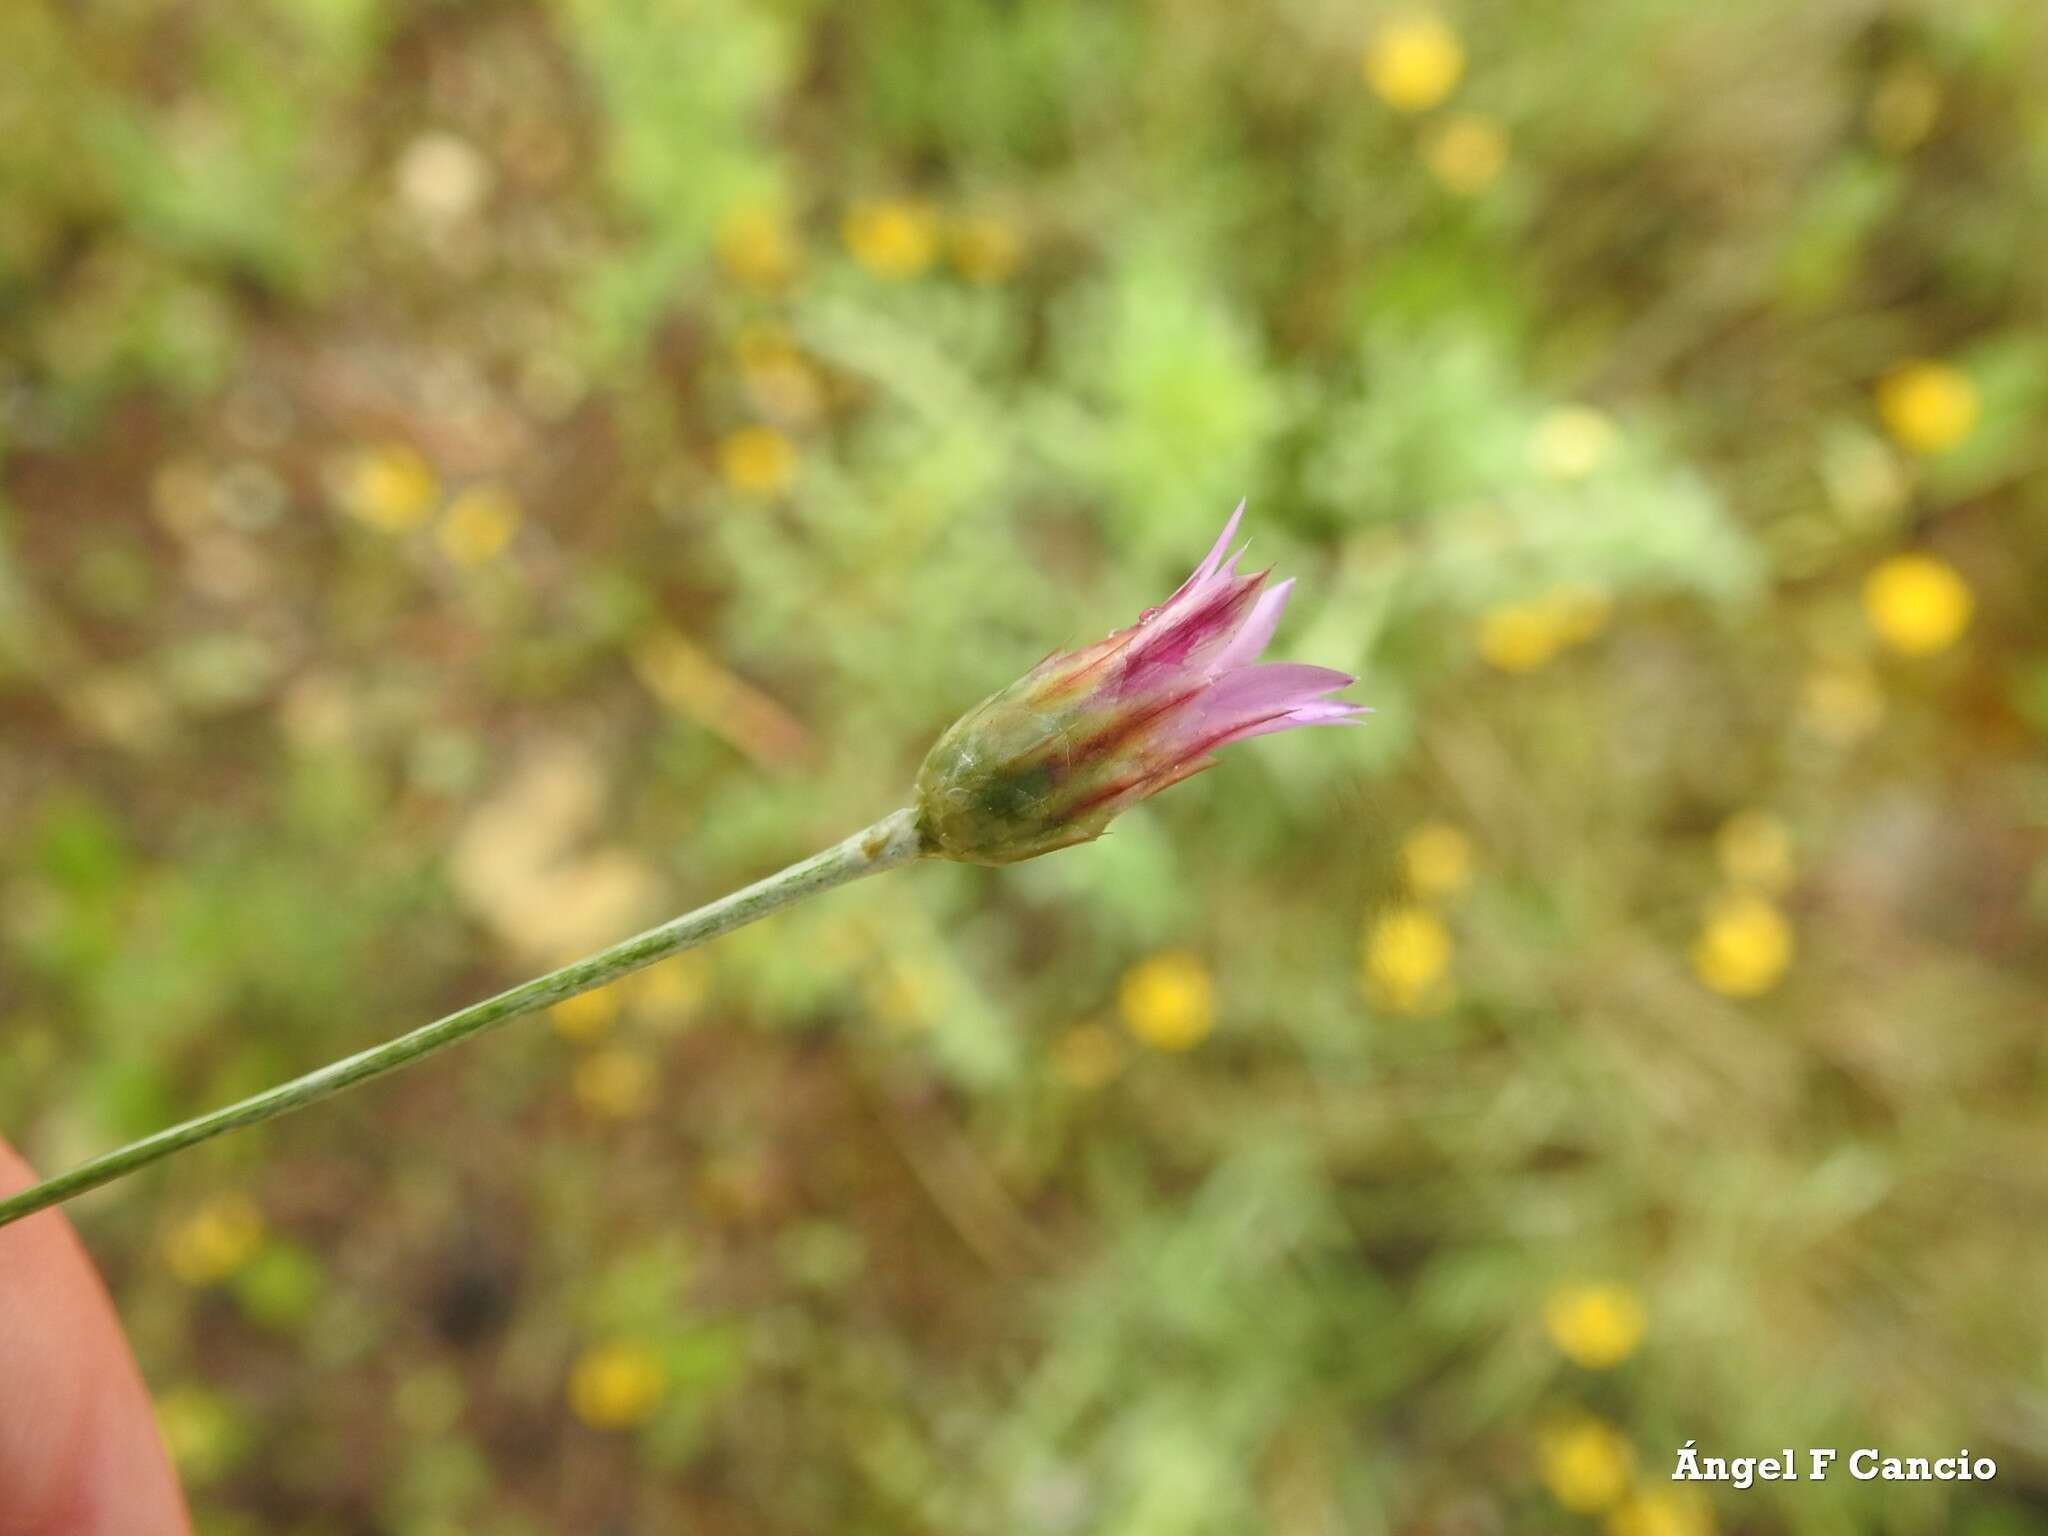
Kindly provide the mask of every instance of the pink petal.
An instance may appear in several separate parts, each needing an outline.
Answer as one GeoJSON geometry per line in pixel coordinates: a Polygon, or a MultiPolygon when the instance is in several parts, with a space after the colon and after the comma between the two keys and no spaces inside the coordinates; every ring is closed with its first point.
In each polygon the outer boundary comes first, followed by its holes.
{"type": "Polygon", "coordinates": [[[1241,668],[1221,676],[1200,698],[1204,716],[1214,721],[1227,716],[1260,716],[1306,704],[1326,694],[1351,685],[1357,679],[1338,670],[1304,664],[1275,663],[1241,668]]]}
{"type": "Polygon", "coordinates": [[[1232,637],[1210,663],[1218,673],[1246,666],[1255,661],[1269,643],[1288,600],[1295,579],[1289,578],[1263,594],[1232,637]]]}
{"type": "Polygon", "coordinates": [[[1234,730],[1218,746],[1299,727],[1358,723],[1373,711],[1370,707],[1331,701],[1320,701],[1299,707],[1284,714],[1234,730]]]}
{"type": "Polygon", "coordinates": [[[1353,683],[1353,677],[1335,670],[1299,664],[1274,664],[1243,668],[1227,674],[1187,704],[1173,720],[1172,734],[1175,750],[1184,757],[1196,758],[1231,742],[1298,724],[1309,725],[1349,718],[1358,709],[1341,701],[1322,700],[1320,696],[1353,683]]]}
{"type": "Polygon", "coordinates": [[[1127,653],[1119,690],[1126,695],[1146,690],[1175,672],[1188,674],[1190,681],[1201,681],[1216,671],[1210,658],[1231,640],[1243,623],[1247,602],[1263,583],[1263,574],[1241,578],[1216,574],[1205,587],[1147,621],[1127,653]]]}
{"type": "Polygon", "coordinates": [[[1141,618],[1141,623],[1173,607],[1176,603],[1210,581],[1236,533],[1247,505],[1242,499],[1209,552],[1195,570],[1169,598],[1154,608],[1148,609],[1141,618]]]}

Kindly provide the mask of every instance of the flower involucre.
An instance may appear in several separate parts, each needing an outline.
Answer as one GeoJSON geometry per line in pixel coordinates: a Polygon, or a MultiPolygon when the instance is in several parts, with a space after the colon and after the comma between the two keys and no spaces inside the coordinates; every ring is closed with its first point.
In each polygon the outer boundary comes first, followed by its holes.
{"type": "Polygon", "coordinates": [[[1327,696],[1356,680],[1340,671],[1303,664],[1254,664],[1272,636],[1293,582],[1265,587],[1267,572],[1238,574],[1242,550],[1225,558],[1244,511],[1241,503],[1212,549],[1180,589],[1129,627],[1077,652],[1056,653],[961,718],[935,744],[917,776],[919,826],[930,852],[960,861],[1005,864],[1096,838],[1127,807],[1212,765],[1215,750],[1237,741],[1294,727],[1351,722],[1368,710],[1327,696]]]}

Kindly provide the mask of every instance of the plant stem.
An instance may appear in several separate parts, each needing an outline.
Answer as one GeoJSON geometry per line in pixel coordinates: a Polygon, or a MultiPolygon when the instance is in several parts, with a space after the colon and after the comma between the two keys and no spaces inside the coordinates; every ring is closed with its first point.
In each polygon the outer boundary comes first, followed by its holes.
{"type": "Polygon", "coordinates": [[[147,1136],[0,1201],[0,1227],[215,1136],[294,1111],[368,1079],[388,1073],[507,1020],[604,985],[635,970],[756,921],[809,896],[913,860],[926,851],[913,811],[900,810],[831,848],[705,906],[379,1045],[213,1112],[147,1136]]]}

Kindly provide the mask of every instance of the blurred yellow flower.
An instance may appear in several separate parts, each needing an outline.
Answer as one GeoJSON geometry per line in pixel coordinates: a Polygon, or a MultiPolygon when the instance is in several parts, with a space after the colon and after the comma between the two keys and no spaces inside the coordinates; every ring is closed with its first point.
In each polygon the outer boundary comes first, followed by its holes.
{"type": "Polygon", "coordinates": [[[1943,92],[1940,79],[1923,61],[1911,60],[1894,65],[1882,76],[1866,110],[1866,125],[1873,140],[1883,149],[1894,154],[1906,154],[1925,140],[1940,113],[1943,92]]]}
{"type": "Polygon", "coordinates": [[[657,1029],[685,1023],[701,1010],[710,992],[711,977],[709,956],[693,950],[671,957],[635,974],[623,983],[634,1009],[657,1029]]]}
{"type": "Polygon", "coordinates": [[[719,444],[720,472],[729,487],[744,494],[766,496],[782,493],[793,483],[796,457],[794,446],[786,436],[772,428],[752,425],[729,433],[719,444]]]}
{"type": "Polygon", "coordinates": [[[795,243],[785,217],[779,210],[763,205],[747,205],[733,211],[722,221],[715,238],[717,256],[722,269],[738,282],[758,288],[773,288],[788,282],[795,272],[798,258],[795,243]]]}
{"type": "Polygon", "coordinates": [[[1833,741],[1849,743],[1867,734],[1880,722],[1886,705],[1880,684],[1873,670],[1859,662],[1828,662],[1815,665],[1802,681],[1801,707],[1807,722],[1817,733],[1833,741]]]}
{"type": "Polygon", "coordinates": [[[1716,852],[1722,871],[1731,883],[1755,887],[1766,892],[1780,892],[1791,882],[1794,871],[1790,831],[1780,819],[1762,810],[1746,810],[1729,817],[1716,832],[1716,852]]]}
{"type": "Polygon", "coordinates": [[[431,465],[415,450],[400,444],[388,444],[359,454],[343,473],[340,499],[345,510],[362,522],[387,534],[403,534],[425,523],[440,495],[439,481],[431,465]]]}
{"type": "Polygon", "coordinates": [[[1611,417],[1593,407],[1576,404],[1559,407],[1546,413],[1537,424],[1530,441],[1530,461],[1543,476],[1560,482],[1587,478],[1609,459],[1620,436],[1611,417]]]}
{"type": "Polygon", "coordinates": [[[842,224],[842,235],[848,251],[860,265],[878,277],[896,280],[914,278],[928,269],[938,252],[939,226],[935,213],[923,204],[901,200],[861,203],[849,211],[842,224]]]}
{"type": "Polygon", "coordinates": [[[1886,429],[1901,446],[1918,454],[1931,455],[1951,449],[1969,435],[1979,416],[1979,401],[1976,387],[1967,374],[1952,365],[1938,361],[1914,360],[1895,368],[1880,380],[1876,392],[1877,413],[1886,429]]]}
{"type": "Polygon", "coordinates": [[[1129,1031],[1143,1043],[1166,1052],[1192,1049],[1208,1036],[1214,1025],[1213,987],[1208,971],[1198,957],[1183,949],[1156,953],[1129,970],[1120,982],[1119,1001],[1122,1017],[1129,1031]]]}
{"type": "Polygon", "coordinates": [[[1054,1072],[1069,1086],[1084,1092],[1101,1088],[1122,1069],[1125,1052],[1114,1032],[1096,1023],[1084,1023],[1068,1029],[1055,1042],[1052,1049],[1054,1072]]]}
{"type": "Polygon", "coordinates": [[[621,1047],[608,1047],[591,1052],[576,1063],[572,1076],[574,1093],[583,1110],[597,1118],[619,1120],[638,1118],[652,1107],[656,1086],[654,1068],[642,1052],[621,1047]]]}
{"type": "Polygon", "coordinates": [[[1654,1489],[1633,1494],[1612,1510],[1605,1522],[1606,1536],[1713,1536],[1714,1524],[1707,1500],[1692,1491],[1667,1491],[1654,1489]]]}
{"type": "Polygon", "coordinates": [[[612,1430],[632,1429],[645,1423],[658,1409],[668,1390],[667,1373],[653,1352],[643,1344],[632,1341],[612,1341],[585,1349],[573,1364],[568,1383],[568,1400],[575,1415],[593,1428],[612,1430]]]}
{"type": "Polygon", "coordinates": [[[965,215],[954,224],[951,240],[951,259],[956,270],[970,281],[986,284],[1000,283],[1014,274],[1022,260],[1022,244],[1015,230],[1006,222],[991,215],[965,215]]]}
{"type": "Polygon", "coordinates": [[[1402,844],[1401,857],[1409,885],[1417,895],[1426,898],[1444,898],[1461,892],[1469,882],[1472,851],[1471,841],[1462,830],[1446,822],[1430,821],[1412,829],[1402,844]]]}
{"type": "Polygon", "coordinates": [[[1509,156],[1509,141],[1503,128],[1493,118],[1473,112],[1453,115],[1429,131],[1421,143],[1421,153],[1427,169],[1445,189],[1466,196],[1477,195],[1493,184],[1505,167],[1509,156]]]}
{"type": "Polygon", "coordinates": [[[1771,901],[1754,894],[1736,893],[1723,896],[1713,904],[1691,951],[1692,966],[1702,983],[1726,996],[1746,998],[1761,995],[1779,983],[1794,954],[1794,938],[1788,921],[1771,901]]]}
{"type": "Polygon", "coordinates": [[[561,1000],[548,1009],[550,1021],[556,1033],[566,1041],[587,1042],[602,1036],[612,1027],[619,1013],[619,991],[617,985],[608,985],[561,1000]]]}
{"type": "Polygon", "coordinates": [[[1632,1460],[1631,1449],[1620,1431],[1608,1422],[1582,1415],[1551,1426],[1539,1437],[1538,1456],[1540,1477],[1553,1498],[1562,1506],[1580,1514],[1595,1514],[1616,1504],[1627,1490],[1632,1460]]]}
{"type": "Polygon", "coordinates": [[[1551,1291],[1543,1305],[1544,1326],[1553,1344],[1569,1361],[1589,1369],[1604,1369],[1619,1364],[1635,1352],[1647,1328],[1647,1313],[1638,1295],[1626,1286],[1609,1283],[1563,1285],[1551,1291]]]}
{"type": "Polygon", "coordinates": [[[161,1256],[166,1267],[175,1278],[190,1286],[210,1285],[231,1277],[255,1256],[263,1241],[265,1229],[260,1211],[247,1196],[233,1194],[214,1197],[167,1228],[161,1241],[161,1256]]]}
{"type": "Polygon", "coordinates": [[[1863,605],[1867,621],[1883,643],[1900,654],[1917,657],[1933,654],[1950,646],[1968,629],[1975,603],[1970,587],[1953,567],[1935,557],[1922,554],[1902,554],[1883,561],[1867,577],[1863,591],[1863,605]]]}
{"type": "Polygon", "coordinates": [[[1550,612],[1540,603],[1508,603],[1490,610],[1481,617],[1475,633],[1475,643],[1482,658],[1499,670],[1515,673],[1531,672],[1553,659],[1566,644],[1550,612]]]}
{"type": "Polygon", "coordinates": [[[1591,589],[1565,589],[1540,598],[1501,605],[1482,615],[1475,633],[1475,644],[1482,658],[1498,670],[1523,674],[1537,669],[1568,648],[1598,634],[1608,620],[1612,605],[1605,595],[1591,589]]]}
{"type": "Polygon", "coordinates": [[[491,561],[508,546],[523,518],[520,505],[510,492],[497,485],[480,485],[462,491],[447,508],[435,533],[442,552],[456,565],[477,566],[491,561]]]}
{"type": "Polygon", "coordinates": [[[1465,53],[1458,35],[1442,17],[1431,12],[1417,11],[1385,22],[1368,43],[1363,60],[1364,77],[1372,90],[1388,105],[1401,112],[1419,112],[1439,104],[1456,86],[1464,71],[1465,53]]]}
{"type": "Polygon", "coordinates": [[[1361,979],[1369,1000],[1408,1013],[1437,1007],[1448,1000],[1448,973],[1453,951],[1452,937],[1438,914],[1421,906],[1398,906],[1378,915],[1366,929],[1361,959],[1361,979]]]}

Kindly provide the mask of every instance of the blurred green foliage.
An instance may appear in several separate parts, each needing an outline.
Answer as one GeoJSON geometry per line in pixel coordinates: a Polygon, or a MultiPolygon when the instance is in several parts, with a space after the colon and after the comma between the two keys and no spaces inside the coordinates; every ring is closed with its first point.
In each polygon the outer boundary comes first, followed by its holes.
{"type": "Polygon", "coordinates": [[[767,0],[11,0],[0,13],[0,1127],[48,1168],[392,1033],[798,856],[889,809],[947,720],[1055,646],[1092,639],[1169,591],[1242,495],[1257,557],[1301,578],[1277,653],[1357,670],[1372,722],[1249,748],[1086,847],[1009,871],[922,868],[831,898],[315,1114],[212,1146],[77,1209],[119,1298],[205,1531],[461,1533],[638,1530],[1103,1534],[2048,1531],[2048,1070],[2047,475],[2048,29],[2038,8],[1993,0],[1393,5],[767,0]],[[1997,1457],[1991,1485],[1774,1484],[1692,1500],[1668,1476],[1684,1441],[1725,1456],[1813,1446],[1997,1457]]]}

